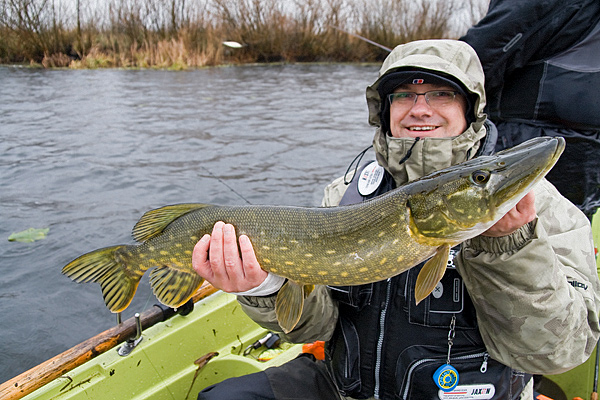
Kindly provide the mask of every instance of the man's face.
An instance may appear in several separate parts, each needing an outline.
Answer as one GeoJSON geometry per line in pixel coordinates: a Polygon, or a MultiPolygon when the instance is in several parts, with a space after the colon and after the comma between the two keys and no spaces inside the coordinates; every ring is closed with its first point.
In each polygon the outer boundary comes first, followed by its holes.
{"type": "MultiPolygon", "coordinates": [[[[392,136],[398,138],[434,137],[438,138],[458,136],[466,130],[467,124],[465,116],[466,108],[466,99],[458,93],[454,100],[446,104],[433,106],[427,103],[425,96],[417,96],[416,103],[404,104],[394,101],[390,106],[390,128],[392,136]]],[[[451,86],[445,85],[423,84],[406,84],[395,89],[393,93],[406,92],[425,93],[425,92],[442,90],[449,91],[456,91],[451,86]]]]}

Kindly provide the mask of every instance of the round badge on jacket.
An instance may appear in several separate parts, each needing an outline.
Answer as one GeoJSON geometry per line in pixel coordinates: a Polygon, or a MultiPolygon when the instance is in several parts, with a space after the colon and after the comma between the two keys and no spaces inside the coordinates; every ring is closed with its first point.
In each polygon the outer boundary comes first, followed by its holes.
{"type": "Polygon", "coordinates": [[[378,164],[377,161],[373,161],[369,164],[361,171],[358,182],[358,192],[363,196],[367,196],[375,192],[380,185],[383,179],[385,171],[383,167],[378,164]]]}
{"type": "Polygon", "coordinates": [[[456,387],[459,381],[459,376],[458,372],[455,368],[448,364],[444,364],[437,369],[434,374],[433,378],[436,384],[442,391],[446,392],[450,391],[456,387]]]}

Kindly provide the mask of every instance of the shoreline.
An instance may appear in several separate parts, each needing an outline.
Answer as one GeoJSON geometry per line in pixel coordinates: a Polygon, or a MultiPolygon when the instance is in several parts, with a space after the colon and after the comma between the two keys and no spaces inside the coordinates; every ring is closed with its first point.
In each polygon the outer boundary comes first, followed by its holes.
{"type": "Polygon", "coordinates": [[[369,62],[363,61],[318,61],[312,62],[292,61],[290,62],[251,62],[227,63],[203,66],[191,66],[181,69],[176,69],[167,67],[153,66],[143,67],[135,66],[127,67],[121,66],[115,67],[111,66],[91,68],[61,67],[46,67],[39,63],[0,63],[0,68],[55,70],[73,71],[78,70],[117,70],[132,71],[136,70],[145,71],[169,71],[178,72],[193,71],[216,68],[254,67],[295,65],[343,65],[372,66],[379,67],[381,63],[376,61],[369,62]]]}
{"type": "Polygon", "coordinates": [[[66,67],[77,69],[113,68],[151,68],[179,70],[226,64],[320,62],[382,62],[389,50],[397,45],[419,39],[457,38],[481,17],[485,11],[483,0],[433,0],[416,3],[411,0],[382,0],[368,4],[347,0],[325,4],[309,0],[298,0],[292,5],[276,0],[176,0],[166,3],[156,3],[145,0],[108,0],[95,6],[59,6],[39,0],[17,0],[1,5],[4,18],[0,18],[0,64],[29,64],[46,68],[66,67]]]}

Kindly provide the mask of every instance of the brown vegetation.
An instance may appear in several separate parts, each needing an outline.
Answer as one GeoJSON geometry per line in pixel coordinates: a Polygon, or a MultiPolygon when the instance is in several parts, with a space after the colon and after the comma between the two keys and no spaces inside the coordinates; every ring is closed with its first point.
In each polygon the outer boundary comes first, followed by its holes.
{"type": "Polygon", "coordinates": [[[78,0],[71,8],[60,0],[0,0],[0,63],[28,63],[48,67],[96,68],[103,67],[147,67],[181,69],[231,63],[264,62],[314,62],[321,61],[354,62],[381,61],[388,52],[353,35],[360,35],[389,48],[414,39],[457,37],[462,29],[473,23],[485,11],[480,0],[463,1],[457,0],[372,0],[368,2],[345,0],[108,0],[103,1],[78,0]],[[238,49],[223,46],[223,41],[234,41],[244,45],[238,49]]]}

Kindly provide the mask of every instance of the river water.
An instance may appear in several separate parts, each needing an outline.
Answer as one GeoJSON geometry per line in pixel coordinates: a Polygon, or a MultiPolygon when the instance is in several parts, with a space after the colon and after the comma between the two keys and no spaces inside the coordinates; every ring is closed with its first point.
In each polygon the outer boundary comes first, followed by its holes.
{"type": "MultiPolygon", "coordinates": [[[[0,383],[115,325],[117,319],[105,308],[98,284],[77,284],[61,274],[61,267],[80,254],[108,245],[132,243],[131,228],[145,211],[169,204],[187,202],[234,204],[319,205],[324,185],[343,173],[355,155],[370,144],[373,130],[368,124],[364,88],[377,77],[377,65],[264,65],[260,66],[224,67],[179,72],[147,70],[44,70],[10,67],[0,67],[0,366],[0,383]],[[31,228],[50,228],[47,238],[32,243],[8,242],[9,234],[31,228]]],[[[130,307],[123,314],[124,320],[156,303],[145,277],[130,307]]]]}

